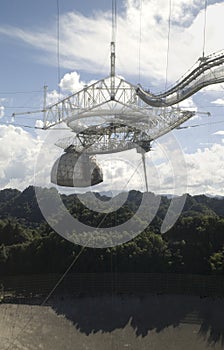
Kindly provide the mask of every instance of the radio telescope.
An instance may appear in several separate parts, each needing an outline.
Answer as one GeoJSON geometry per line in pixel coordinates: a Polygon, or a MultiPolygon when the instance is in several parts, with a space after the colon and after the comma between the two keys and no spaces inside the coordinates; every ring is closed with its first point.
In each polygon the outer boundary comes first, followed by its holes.
{"type": "MultiPolygon", "coordinates": [[[[99,154],[109,154],[134,149],[141,154],[145,172],[145,153],[150,151],[152,141],[178,127],[195,115],[194,111],[181,109],[177,104],[195,93],[204,87],[213,84],[224,82],[224,51],[200,58],[194,67],[178,81],[173,87],[162,93],[156,95],[144,89],[139,85],[134,85],[115,74],[115,28],[116,14],[113,10],[113,26],[110,59],[110,75],[94,83],[50,106],[43,108],[43,129],[48,130],[61,123],[66,123],[72,132],[73,136],[59,139],[56,145],[62,148],[64,152],[56,161],[52,168],[51,175],[51,182],[60,186],[73,187],[84,187],[96,185],[103,181],[102,171],[95,158],[99,154]]],[[[148,189],[147,177],[145,173],[146,188],[148,189]]]]}

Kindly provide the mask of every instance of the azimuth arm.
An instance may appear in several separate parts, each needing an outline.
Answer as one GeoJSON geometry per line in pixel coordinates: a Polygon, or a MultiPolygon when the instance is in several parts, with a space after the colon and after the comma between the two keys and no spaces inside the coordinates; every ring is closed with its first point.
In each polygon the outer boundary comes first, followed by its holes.
{"type": "Polygon", "coordinates": [[[170,106],[178,103],[194,94],[201,89],[206,86],[218,83],[224,82],[224,53],[216,55],[213,55],[203,59],[198,66],[192,69],[192,71],[179,81],[175,86],[168,90],[160,94],[156,95],[144,90],[141,86],[138,86],[136,90],[137,95],[146,103],[151,106],[156,107],[170,106]]]}

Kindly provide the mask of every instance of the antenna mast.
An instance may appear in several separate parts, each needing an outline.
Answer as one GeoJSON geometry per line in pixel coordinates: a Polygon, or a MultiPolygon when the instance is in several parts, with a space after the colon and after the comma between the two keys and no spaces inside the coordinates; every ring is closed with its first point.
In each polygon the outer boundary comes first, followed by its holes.
{"type": "Polygon", "coordinates": [[[110,73],[111,81],[111,100],[114,100],[115,94],[115,56],[116,58],[115,51],[116,32],[116,24],[117,20],[116,9],[116,0],[112,0],[112,32],[111,49],[111,53],[110,57],[111,61],[111,69],[110,73]]]}

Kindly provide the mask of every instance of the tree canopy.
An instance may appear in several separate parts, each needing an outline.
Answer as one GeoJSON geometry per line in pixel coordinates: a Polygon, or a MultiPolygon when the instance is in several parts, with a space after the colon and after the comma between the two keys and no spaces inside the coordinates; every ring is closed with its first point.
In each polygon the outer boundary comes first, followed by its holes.
{"type": "MultiPolygon", "coordinates": [[[[75,267],[75,272],[108,272],[112,269],[117,272],[167,272],[213,274],[224,274],[224,198],[210,198],[203,195],[199,196],[188,196],[182,213],[175,225],[165,234],[160,234],[160,227],[171,200],[163,195],[157,214],[151,224],[139,235],[130,241],[112,248],[97,249],[85,248],[75,267]]],[[[66,241],[56,233],[52,229],[45,221],[38,206],[35,194],[35,189],[31,186],[22,192],[10,189],[0,191],[0,273],[5,275],[51,272],[63,272],[79,253],[82,247],[66,241]]],[[[137,191],[130,191],[124,204],[115,212],[109,213],[103,221],[103,227],[112,227],[121,224],[133,216],[141,203],[142,193],[137,191]]],[[[87,208],[79,199],[76,194],[67,196],[61,195],[64,204],[73,216],[85,224],[95,227],[102,221],[104,214],[95,212],[87,208]]],[[[97,197],[103,202],[108,200],[107,196],[96,193],[97,197]]],[[[55,189],[44,190],[49,192],[49,196],[54,195],[55,189]]],[[[146,216],[148,208],[144,208],[146,216]]]]}

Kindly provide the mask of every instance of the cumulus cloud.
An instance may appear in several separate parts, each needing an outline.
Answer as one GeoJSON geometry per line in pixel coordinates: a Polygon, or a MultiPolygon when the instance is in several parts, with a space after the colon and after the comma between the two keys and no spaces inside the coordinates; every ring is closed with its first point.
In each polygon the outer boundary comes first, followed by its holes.
{"type": "Polygon", "coordinates": [[[47,94],[46,104],[49,106],[50,106],[58,102],[64,97],[63,94],[62,94],[56,90],[51,90],[53,91],[49,91],[47,94]]]}
{"type": "Polygon", "coordinates": [[[92,80],[87,82],[81,80],[80,78],[80,74],[75,71],[69,73],[68,74],[67,72],[61,80],[59,85],[62,90],[64,91],[68,91],[73,93],[77,92],[81,90],[86,86],[93,84],[95,81],[96,80],[92,80]]]}
{"type": "MultiPolygon", "coordinates": [[[[180,108],[186,110],[193,111],[197,114],[198,108],[193,99],[193,97],[190,97],[186,99],[187,100],[182,101],[178,104],[180,108]]],[[[200,119],[200,116],[196,114],[195,114],[196,115],[192,117],[191,120],[200,119]]]]}
{"type": "Polygon", "coordinates": [[[210,93],[222,92],[223,94],[224,88],[224,83],[220,83],[222,84],[216,84],[210,85],[202,89],[201,92],[210,93]]]}
{"type": "Polygon", "coordinates": [[[60,86],[62,90],[74,92],[76,92],[80,90],[84,87],[85,83],[81,81],[80,80],[80,75],[75,71],[70,73],[65,74],[61,81],[59,85],[60,86]]]}
{"type": "MultiPolygon", "coordinates": [[[[180,160],[180,154],[174,152],[173,156],[167,151],[167,147],[162,140],[161,143],[155,145],[154,150],[146,155],[147,173],[149,190],[158,194],[173,194],[180,195],[184,193],[189,193],[193,195],[199,194],[216,195],[224,195],[224,145],[214,144],[203,149],[199,149],[191,153],[183,153],[180,160]]],[[[141,191],[145,191],[144,173],[141,161],[141,155],[134,151],[129,151],[119,156],[113,155],[108,159],[99,158],[99,161],[104,171],[104,178],[105,182],[97,186],[100,190],[110,190],[115,189],[120,190],[125,188],[125,190],[136,189],[141,191]]]]}
{"type": "Polygon", "coordinates": [[[0,118],[3,118],[5,114],[5,108],[3,104],[6,100],[5,98],[0,98],[0,118]]]}
{"type": "Polygon", "coordinates": [[[36,120],[35,125],[35,127],[39,128],[43,128],[44,124],[45,123],[41,120],[36,120]]]}
{"type": "Polygon", "coordinates": [[[32,183],[33,179],[34,162],[34,158],[39,146],[39,140],[34,138],[28,133],[18,127],[2,125],[0,127],[0,146],[2,150],[0,157],[0,188],[11,187],[24,188],[28,185],[32,183]]]}
{"type": "Polygon", "coordinates": [[[224,135],[224,131],[222,130],[215,132],[214,135],[222,135],[220,136],[224,135]]]}
{"type": "MultiPolygon", "coordinates": [[[[224,144],[212,144],[202,149],[197,149],[195,152],[187,153],[183,151],[178,143],[172,143],[172,133],[157,140],[152,151],[146,154],[147,173],[149,186],[149,190],[156,193],[171,194],[182,194],[187,192],[193,195],[199,194],[218,195],[224,195],[224,144]]],[[[123,173],[117,174],[108,167],[108,178],[116,183],[118,189],[119,181],[126,184],[135,170],[136,170],[135,176],[130,187],[141,190],[145,188],[144,181],[144,175],[141,160],[141,156],[134,151],[130,151],[125,153],[126,162],[131,162],[131,168],[127,169],[124,165],[123,173]]],[[[220,131],[218,134],[223,137],[224,132],[220,131]]],[[[111,158],[112,166],[114,161],[111,158]]]]}
{"type": "Polygon", "coordinates": [[[219,105],[224,105],[224,99],[220,98],[216,99],[216,100],[211,102],[211,103],[219,105]]]}
{"type": "MultiPolygon", "coordinates": [[[[160,187],[159,192],[161,193],[174,194],[172,193],[180,194],[188,192],[193,195],[199,194],[220,195],[224,195],[224,144],[214,144],[202,149],[198,149],[194,152],[190,153],[183,153],[183,159],[177,159],[175,164],[175,155],[173,162],[170,162],[170,154],[168,153],[166,157],[158,150],[158,146],[155,146],[155,151],[149,156],[154,158],[154,162],[156,165],[156,159],[160,153],[160,162],[156,166],[157,174],[160,178],[160,187]],[[186,183],[180,181],[178,186],[177,176],[182,176],[185,171],[187,176],[186,183]],[[178,173],[178,167],[183,167],[178,173]]],[[[156,184],[158,189],[158,181],[155,183],[154,179],[150,175],[150,187],[152,178],[152,188],[154,187],[157,193],[156,184]]],[[[222,131],[218,134],[223,137],[224,132],[222,131]]],[[[148,165],[148,169],[150,169],[149,164],[148,165]]]]}
{"type": "Polygon", "coordinates": [[[190,193],[195,194],[201,193],[213,195],[215,194],[224,195],[224,145],[220,144],[214,144],[210,147],[206,148],[203,150],[197,150],[197,152],[190,154],[186,154],[185,157],[187,163],[188,175],[188,188],[190,193]]]}
{"type": "Polygon", "coordinates": [[[11,125],[0,125],[0,145],[1,149],[0,160],[0,189],[8,187],[23,189],[30,185],[44,185],[47,177],[49,184],[50,173],[53,163],[62,152],[63,151],[54,145],[55,141],[59,138],[60,132],[53,132],[46,138],[48,132],[41,131],[41,135],[40,133],[33,135],[23,130],[22,128],[11,125]]]}
{"type": "Polygon", "coordinates": [[[94,80],[89,81],[85,82],[80,79],[80,74],[75,71],[72,72],[68,73],[67,73],[63,76],[59,84],[59,86],[60,90],[53,90],[48,92],[47,94],[47,98],[46,102],[48,106],[50,106],[54,104],[59,102],[61,99],[65,98],[68,93],[75,93],[83,89],[85,86],[93,84],[96,81],[94,80]]]}
{"type": "Polygon", "coordinates": [[[104,177],[104,182],[96,187],[97,189],[107,191],[127,191],[132,189],[136,189],[141,191],[145,191],[145,186],[144,181],[143,170],[141,166],[141,160],[140,156],[137,152],[133,151],[121,152],[123,153],[111,154],[109,158],[108,155],[102,155],[97,157],[99,163],[102,169],[104,177]]]}
{"type": "MultiPolygon", "coordinates": [[[[157,193],[180,194],[188,192],[192,194],[198,194],[202,193],[209,194],[224,195],[224,151],[224,144],[215,144],[202,150],[199,149],[193,153],[180,155],[181,150],[169,148],[169,136],[155,145],[154,151],[146,155],[147,174],[149,186],[149,190],[157,193]],[[187,173],[187,183],[182,182],[184,172],[187,173]]],[[[61,131],[49,132],[43,136],[38,135],[36,136],[32,135],[18,127],[16,127],[12,126],[0,126],[0,146],[2,150],[0,157],[0,189],[11,187],[21,189],[33,184],[45,186],[45,185],[52,186],[50,182],[50,174],[51,168],[55,160],[60,156],[63,151],[54,145],[55,141],[61,136],[61,131]]],[[[125,190],[136,189],[145,191],[144,174],[140,155],[135,150],[112,155],[98,156],[97,159],[104,172],[104,183],[92,188],[93,191],[116,190],[125,190]]],[[[221,131],[216,134],[223,135],[221,131]]]]}
{"type": "Polygon", "coordinates": [[[5,107],[4,106],[0,106],[0,118],[4,117],[4,116],[5,112],[4,114],[5,110],[5,107]]]}

